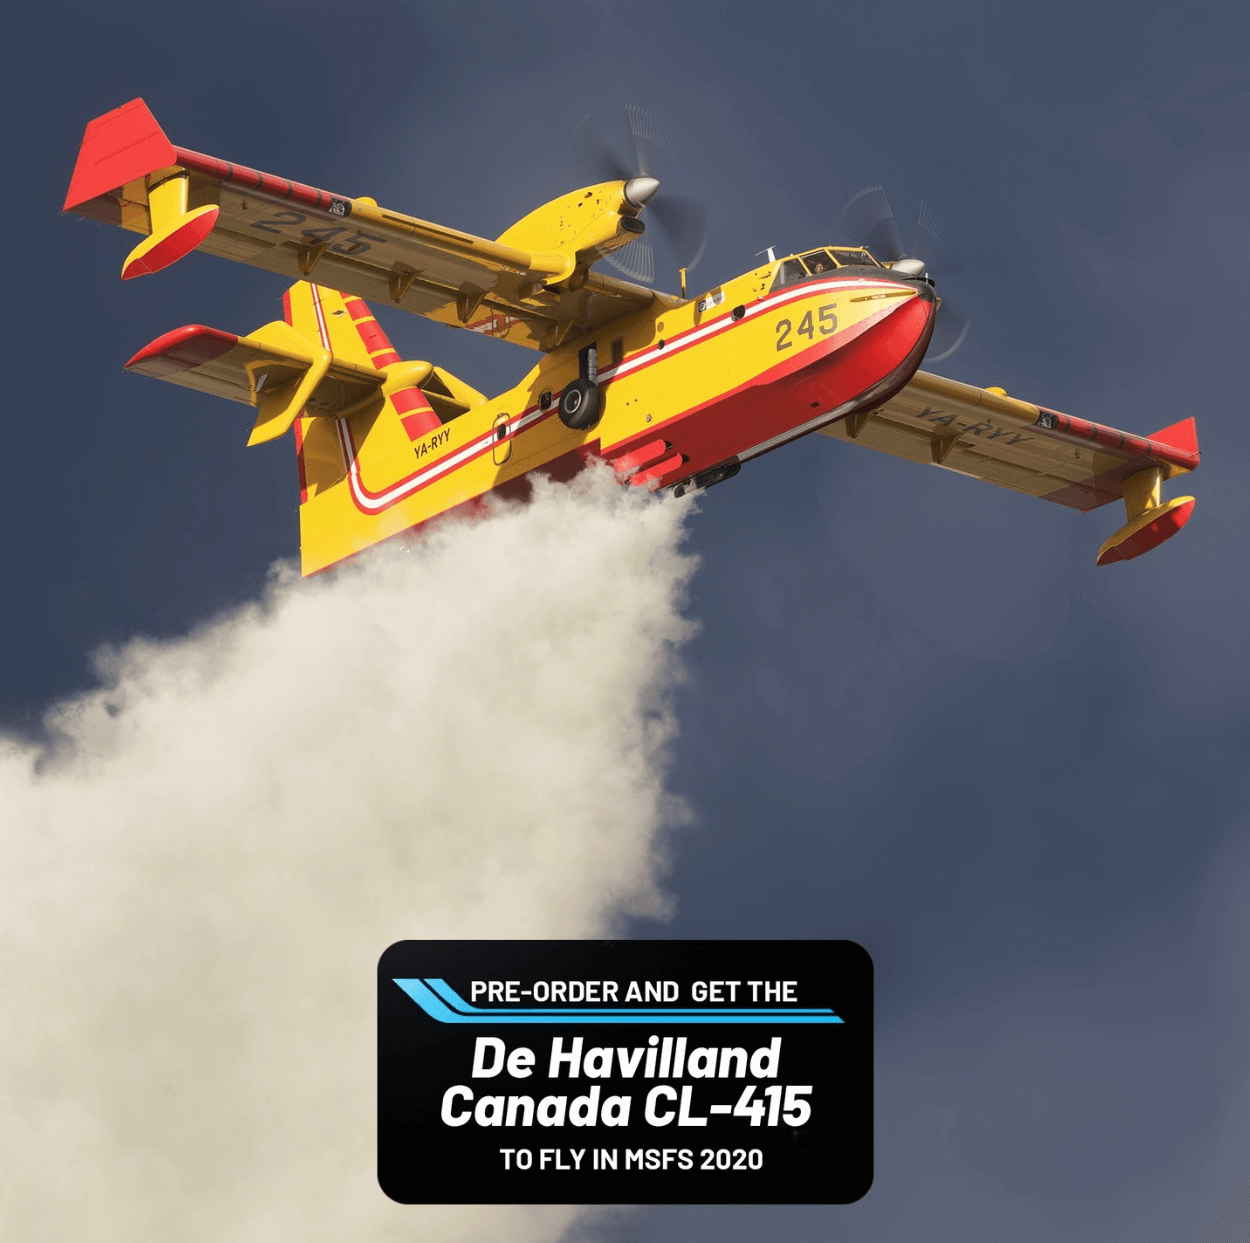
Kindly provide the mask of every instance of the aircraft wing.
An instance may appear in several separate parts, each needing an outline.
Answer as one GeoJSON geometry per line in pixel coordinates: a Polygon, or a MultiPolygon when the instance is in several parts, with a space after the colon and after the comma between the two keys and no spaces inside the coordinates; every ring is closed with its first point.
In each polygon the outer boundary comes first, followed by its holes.
{"type": "Polygon", "coordinates": [[[878,409],[852,416],[821,429],[825,435],[922,463],[934,465],[1084,512],[1124,498],[1130,521],[1100,549],[1100,563],[1129,558],[1166,539],[1187,520],[1194,504],[1190,497],[1162,504],[1158,488],[1162,481],[1195,469],[1200,460],[1194,419],[1187,419],[1144,438],[1006,396],[1002,389],[982,389],[920,371],[901,392],[878,409]]]}
{"type": "Polygon", "coordinates": [[[172,145],[142,100],[138,99],[88,124],[63,209],[149,236],[130,254],[122,278],[158,270],[195,249],[272,271],[291,281],[305,279],[446,323],[544,351],[667,296],[590,270],[578,289],[543,285],[552,274],[549,258],[381,208],[373,200],[328,192],[172,145]]]}

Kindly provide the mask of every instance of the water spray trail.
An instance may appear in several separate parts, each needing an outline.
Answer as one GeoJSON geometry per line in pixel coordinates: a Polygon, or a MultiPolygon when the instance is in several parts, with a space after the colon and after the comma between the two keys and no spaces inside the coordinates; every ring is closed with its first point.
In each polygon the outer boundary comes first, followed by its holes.
{"type": "Polygon", "coordinates": [[[326,1240],[549,1243],[579,1218],[574,1208],[411,1209],[386,1202],[374,1182],[373,968],[384,946],[401,937],[572,937],[607,934],[627,914],[661,914],[664,835],[685,814],[664,783],[677,647],[692,631],[680,611],[693,560],[681,552],[684,506],[631,496],[596,476],[578,490],[544,488],[532,505],[475,525],[449,526],[409,549],[390,549],[318,581],[279,574],[266,599],[172,643],[135,642],[101,660],[102,688],[59,707],[51,720],[59,743],[39,755],[27,743],[0,743],[3,854],[0,888],[6,1002],[0,1022],[2,1237],[24,1243],[82,1237],[106,1242],[326,1240]]]}

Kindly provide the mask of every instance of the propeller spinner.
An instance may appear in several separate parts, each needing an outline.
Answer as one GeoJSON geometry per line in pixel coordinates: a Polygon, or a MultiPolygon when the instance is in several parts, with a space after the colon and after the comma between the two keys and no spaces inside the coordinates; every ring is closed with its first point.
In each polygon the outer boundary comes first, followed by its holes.
{"type": "MultiPolygon", "coordinates": [[[[921,202],[909,249],[905,251],[896,221],[881,185],[864,188],[850,199],[838,220],[839,227],[887,263],[909,275],[958,275],[964,271],[962,259],[945,224],[927,203],[921,202]]],[[[934,333],[926,357],[927,362],[937,362],[949,357],[963,344],[970,326],[969,321],[949,304],[948,299],[941,299],[934,333]]]]}
{"type": "MultiPolygon", "coordinates": [[[[630,104],[625,111],[632,149],[632,160],[625,160],[588,115],[574,134],[570,156],[576,174],[592,182],[625,181],[625,197],[632,206],[645,209],[679,266],[692,269],[704,252],[707,232],[707,209],[700,199],[660,192],[661,183],[670,168],[682,158],[684,149],[666,124],[646,110],[630,104]]],[[[644,234],[622,250],[607,256],[607,261],[629,278],[649,284],[655,277],[655,255],[650,239],[644,234]]]]}

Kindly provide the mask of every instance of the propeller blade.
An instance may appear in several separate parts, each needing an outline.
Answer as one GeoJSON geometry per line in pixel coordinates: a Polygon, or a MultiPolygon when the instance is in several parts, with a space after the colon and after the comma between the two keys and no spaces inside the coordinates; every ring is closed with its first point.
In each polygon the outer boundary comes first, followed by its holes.
{"type": "Polygon", "coordinates": [[[662,181],[669,168],[683,156],[684,149],[669,127],[651,112],[634,105],[627,105],[626,110],[627,122],[633,143],[636,168],[639,175],[652,177],[662,181]]]}
{"type": "Polygon", "coordinates": [[[951,356],[963,344],[970,327],[969,321],[944,299],[939,304],[934,331],[924,360],[926,364],[939,362],[951,356]]]}
{"type": "Polygon", "coordinates": [[[924,260],[930,273],[936,276],[945,275],[960,275],[964,270],[963,261],[946,225],[927,203],[922,200],[912,241],[911,256],[924,260]]]}
{"type": "Polygon", "coordinates": [[[650,238],[644,234],[637,237],[623,248],[608,255],[607,261],[629,279],[649,286],[654,279],[654,253],[650,238]]]}
{"type": "Polygon", "coordinates": [[[653,206],[649,210],[667,245],[682,267],[693,268],[705,252],[707,238],[707,209],[702,201],[686,196],[668,195],[661,192],[653,206]]]}
{"type": "Polygon", "coordinates": [[[905,256],[900,235],[882,185],[866,187],[850,199],[838,220],[839,227],[853,239],[857,245],[867,246],[876,256],[890,263],[905,256]]]}
{"type": "MultiPolygon", "coordinates": [[[[573,136],[572,158],[576,171],[597,181],[651,179],[645,198],[629,200],[641,207],[645,202],[646,220],[655,226],[656,235],[663,239],[662,251],[671,253],[681,267],[692,268],[703,255],[707,238],[707,210],[702,201],[661,191],[658,185],[675,162],[684,156],[684,149],[672,130],[653,113],[632,104],[626,108],[626,119],[633,148],[634,164],[626,163],[588,115],[573,136]]],[[[650,236],[643,235],[607,257],[608,262],[629,279],[649,285],[655,278],[655,254],[650,236]]]]}
{"type": "Polygon", "coordinates": [[[570,153],[572,165],[579,176],[585,177],[590,185],[608,181],[628,180],[636,174],[621,157],[590,116],[587,115],[574,133],[570,153]]]}

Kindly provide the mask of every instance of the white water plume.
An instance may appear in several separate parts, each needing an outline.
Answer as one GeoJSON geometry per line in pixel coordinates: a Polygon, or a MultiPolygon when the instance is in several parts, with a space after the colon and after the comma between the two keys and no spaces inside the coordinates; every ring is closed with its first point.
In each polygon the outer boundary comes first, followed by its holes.
{"type": "Polygon", "coordinates": [[[533,503],[475,524],[448,525],[408,548],[389,548],[314,581],[279,572],[266,598],[172,642],[137,641],[100,659],[102,687],[55,709],[51,749],[0,741],[0,900],[4,994],[0,1031],[0,1236],[15,1243],[92,1239],[95,1243],[391,1241],[549,1243],[588,1218],[577,1208],[429,1208],[392,1205],[377,1188],[374,1171],[374,972],[379,952],[398,938],[580,937],[610,934],[625,915],[662,915],[665,835],[685,814],[664,785],[677,647],[692,631],[680,611],[694,559],[680,551],[686,506],[635,496],[593,473],[576,488],[541,488],[533,503]]]}

